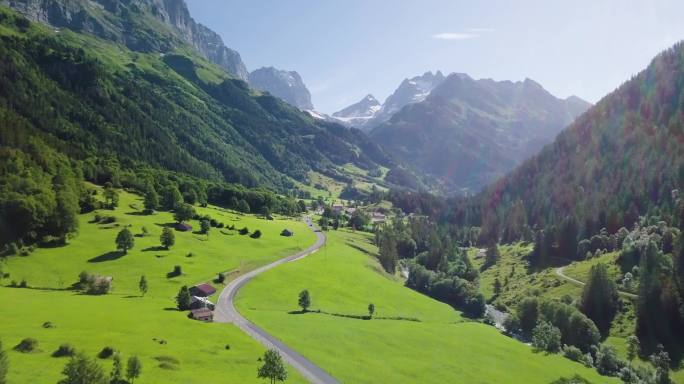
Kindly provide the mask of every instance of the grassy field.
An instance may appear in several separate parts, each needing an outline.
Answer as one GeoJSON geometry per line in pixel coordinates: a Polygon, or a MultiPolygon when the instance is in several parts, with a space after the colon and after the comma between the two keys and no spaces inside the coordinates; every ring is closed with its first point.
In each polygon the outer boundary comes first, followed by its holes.
{"type": "MultiPolygon", "coordinates": [[[[116,217],[116,224],[102,225],[92,222],[96,213],[81,215],[79,234],[65,247],[38,249],[28,257],[10,256],[3,268],[11,276],[1,282],[6,286],[12,281],[26,280],[30,289],[0,287],[0,337],[8,349],[27,336],[39,340],[41,352],[32,354],[10,353],[11,369],[9,383],[55,383],[66,360],[49,356],[62,343],[69,343],[93,356],[105,346],[112,346],[126,357],[134,354],[141,357],[144,368],[140,383],[261,382],[256,379],[257,359],[264,351],[263,347],[231,325],[194,322],[174,309],[174,298],[180,286],[210,281],[220,272],[240,273],[304,248],[314,242],[315,237],[303,223],[286,220],[267,221],[251,216],[244,216],[213,207],[196,209],[228,225],[262,230],[263,236],[259,239],[241,236],[235,231],[212,229],[209,236],[176,232],[176,245],[167,251],[158,247],[162,227],[174,221],[168,212],[140,216],[141,198],[135,195],[122,193],[119,207],[116,211],[100,210],[98,214],[116,217]],[[81,270],[113,277],[113,292],[105,296],[87,296],[66,289],[77,280],[81,270]],[[133,234],[139,234],[143,225],[151,234],[147,237],[135,237],[135,248],[123,256],[115,251],[114,240],[118,231],[129,224],[133,234]],[[149,292],[144,298],[138,293],[138,281],[143,273],[148,280],[149,292]],[[172,279],[165,276],[176,265],[182,266],[183,275],[172,279]],[[293,229],[297,235],[289,239],[278,235],[283,228],[293,229]],[[165,361],[179,361],[168,365],[164,369],[159,366],[165,361]],[[41,327],[47,321],[55,325],[49,329],[41,327]]],[[[293,369],[289,369],[292,383],[304,382],[293,369]]],[[[109,371],[112,363],[104,360],[100,363],[109,371]]],[[[193,221],[192,225],[197,229],[200,225],[193,221]]]]}
{"type": "Polygon", "coordinates": [[[281,339],[346,383],[373,383],[380,382],[403,383],[548,383],[562,376],[571,376],[577,373],[595,383],[618,382],[558,356],[550,356],[533,352],[528,346],[501,335],[492,327],[466,320],[450,307],[403,287],[395,277],[384,274],[372,255],[376,250],[370,243],[369,235],[340,231],[329,231],[329,243],[324,249],[304,259],[293,262],[261,275],[240,291],[236,303],[241,313],[281,339]],[[297,314],[297,293],[303,289],[309,289],[312,299],[312,309],[327,312],[297,314]],[[370,302],[376,306],[375,319],[367,320],[336,316],[330,314],[363,316],[370,302]],[[396,320],[387,318],[413,318],[421,321],[396,320]]]}

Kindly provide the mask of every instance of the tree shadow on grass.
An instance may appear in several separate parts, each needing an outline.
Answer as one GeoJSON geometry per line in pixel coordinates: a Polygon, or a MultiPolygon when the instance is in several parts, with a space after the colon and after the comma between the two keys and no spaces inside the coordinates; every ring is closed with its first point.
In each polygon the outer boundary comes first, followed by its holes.
{"type": "Polygon", "coordinates": [[[162,246],[155,246],[151,247],[145,248],[141,251],[144,252],[152,252],[167,251],[168,249],[162,246]]]}
{"type": "Polygon", "coordinates": [[[173,222],[169,222],[171,223],[155,223],[155,225],[163,228],[165,227],[174,229],[177,223],[173,222]]]}
{"type": "Polygon", "coordinates": [[[142,211],[134,211],[132,212],[128,212],[124,213],[127,215],[136,216],[148,216],[152,214],[142,211]]]}
{"type": "Polygon", "coordinates": [[[179,308],[173,307],[166,307],[162,309],[165,311],[180,312],[178,309],[179,308]]]}
{"type": "Polygon", "coordinates": [[[87,261],[90,263],[98,263],[117,260],[118,259],[126,255],[124,254],[126,253],[119,251],[111,251],[113,252],[108,252],[99,256],[92,258],[87,261]]]}

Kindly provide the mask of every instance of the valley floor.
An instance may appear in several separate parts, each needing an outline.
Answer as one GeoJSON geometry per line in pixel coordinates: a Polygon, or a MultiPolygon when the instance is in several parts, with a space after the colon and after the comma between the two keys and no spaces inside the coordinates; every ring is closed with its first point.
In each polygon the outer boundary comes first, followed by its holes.
{"type": "MultiPolygon", "coordinates": [[[[92,222],[96,212],[81,216],[79,234],[65,247],[38,249],[27,257],[11,256],[2,268],[11,275],[2,281],[0,293],[0,337],[6,349],[12,348],[23,339],[29,337],[38,339],[40,351],[28,354],[9,350],[10,370],[9,383],[56,383],[68,359],[50,357],[60,344],[69,343],[93,358],[106,345],[120,351],[124,360],[134,354],[142,359],[143,373],[137,383],[203,383],[207,382],[258,383],[256,371],[265,348],[230,324],[204,323],[188,319],[186,312],[175,311],[175,296],[181,286],[213,281],[219,272],[241,273],[290,254],[313,244],[315,237],[305,224],[297,221],[280,219],[269,221],[216,208],[195,208],[202,214],[209,214],[223,224],[262,230],[263,236],[258,239],[242,236],[235,231],[213,228],[208,236],[191,233],[176,232],[176,244],[168,252],[158,246],[162,226],[174,222],[167,211],[144,216],[139,213],[142,201],[138,195],[122,193],[119,207],[115,211],[101,210],[97,214],[116,217],[116,223],[103,225],[92,222]],[[66,289],[76,282],[81,271],[113,277],[113,292],[103,296],[90,296],[66,289]],[[150,232],[148,237],[135,237],[135,247],[125,255],[115,252],[114,240],[118,231],[129,224],[133,234],[139,234],[143,225],[150,232]],[[138,281],[143,273],[147,279],[150,291],[143,298],[138,290],[138,281]],[[19,282],[24,279],[28,282],[28,289],[6,287],[13,281],[19,282]],[[166,276],[176,265],[181,266],[183,275],[172,278],[166,276]],[[285,227],[296,232],[290,239],[279,235],[285,227]],[[45,322],[50,322],[54,328],[43,328],[45,322]]],[[[290,366],[288,382],[301,383],[306,382],[290,366]]],[[[112,360],[98,360],[107,373],[111,370],[112,360]]],[[[192,221],[192,225],[198,229],[198,222],[192,221]]]]}
{"type": "Polygon", "coordinates": [[[563,376],[568,377],[579,374],[594,383],[610,383],[618,380],[600,376],[596,372],[558,356],[535,353],[527,346],[500,334],[495,328],[465,319],[450,307],[405,288],[395,276],[386,275],[372,256],[377,250],[372,246],[369,235],[340,230],[328,232],[328,244],[324,249],[304,259],[287,264],[258,276],[238,293],[237,308],[249,319],[327,370],[341,382],[354,383],[390,382],[395,383],[549,383],[563,376]],[[297,294],[304,289],[309,289],[312,299],[311,313],[299,313],[297,305],[297,294]],[[374,303],[376,310],[373,320],[363,320],[369,303],[374,303]]]}

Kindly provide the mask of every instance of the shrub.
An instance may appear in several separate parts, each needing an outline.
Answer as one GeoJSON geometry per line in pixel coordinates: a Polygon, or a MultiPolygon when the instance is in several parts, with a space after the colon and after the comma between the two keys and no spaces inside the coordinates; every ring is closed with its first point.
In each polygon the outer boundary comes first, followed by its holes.
{"type": "Polygon", "coordinates": [[[76,352],[75,348],[71,345],[67,343],[60,345],[57,350],[53,352],[52,356],[55,357],[68,357],[73,356],[77,353],[76,352]]]}
{"type": "Polygon", "coordinates": [[[262,235],[262,234],[260,230],[256,230],[255,232],[250,235],[251,238],[256,239],[260,238],[262,235]]]}
{"type": "Polygon", "coordinates": [[[224,283],[225,279],[225,275],[222,273],[218,273],[217,278],[213,281],[216,283],[220,284],[224,283]]]}
{"type": "Polygon", "coordinates": [[[18,344],[14,347],[14,350],[24,353],[29,353],[34,352],[38,350],[38,346],[39,344],[37,340],[33,338],[25,338],[18,344]]]}
{"type": "Polygon", "coordinates": [[[536,349],[554,353],[560,352],[561,344],[561,334],[560,330],[549,323],[541,320],[533,330],[532,335],[532,344],[536,349]]]}
{"type": "Polygon", "coordinates": [[[570,346],[564,345],[563,350],[563,356],[573,361],[578,362],[582,362],[584,359],[584,355],[580,349],[574,346],[570,346]]]}
{"type": "Polygon", "coordinates": [[[28,284],[26,279],[22,279],[20,283],[19,284],[19,288],[28,288],[28,284]]]}
{"type": "Polygon", "coordinates": [[[98,354],[98,357],[102,359],[106,359],[114,355],[115,351],[115,349],[109,346],[105,346],[98,354]]]}
{"type": "Polygon", "coordinates": [[[239,230],[239,234],[241,235],[245,235],[249,234],[249,229],[247,227],[243,227],[243,228],[239,230]]]}
{"type": "Polygon", "coordinates": [[[56,327],[52,323],[48,321],[49,322],[44,322],[42,325],[42,327],[46,329],[51,329],[56,327]]]}

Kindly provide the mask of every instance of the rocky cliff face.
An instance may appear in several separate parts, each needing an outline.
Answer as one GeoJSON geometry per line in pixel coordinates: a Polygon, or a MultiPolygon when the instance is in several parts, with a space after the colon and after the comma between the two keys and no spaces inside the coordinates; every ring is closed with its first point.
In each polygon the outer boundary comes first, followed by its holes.
{"type": "Polygon", "coordinates": [[[576,97],[565,99],[556,98],[534,81],[527,79],[521,82],[495,81],[488,79],[476,80],[465,74],[452,74],[435,87],[423,101],[406,105],[389,119],[371,131],[370,136],[398,159],[412,166],[417,173],[427,175],[437,180],[446,192],[475,192],[512,169],[523,161],[536,153],[546,144],[550,143],[557,134],[591,105],[576,97]]]}
{"type": "Polygon", "coordinates": [[[268,92],[274,96],[278,97],[301,110],[313,110],[314,108],[311,100],[311,96],[301,77],[297,72],[281,70],[271,67],[266,67],[255,70],[249,74],[249,83],[256,89],[268,92]]]}
{"type": "Polygon", "coordinates": [[[68,28],[75,31],[93,34],[105,39],[124,44],[131,49],[146,52],[166,52],[183,43],[190,45],[209,60],[220,66],[239,79],[247,80],[248,72],[238,53],[226,47],[220,36],[208,28],[198,23],[191,17],[184,0],[133,0],[125,2],[112,0],[0,0],[0,4],[14,8],[32,20],[60,28],[68,28]]]}

